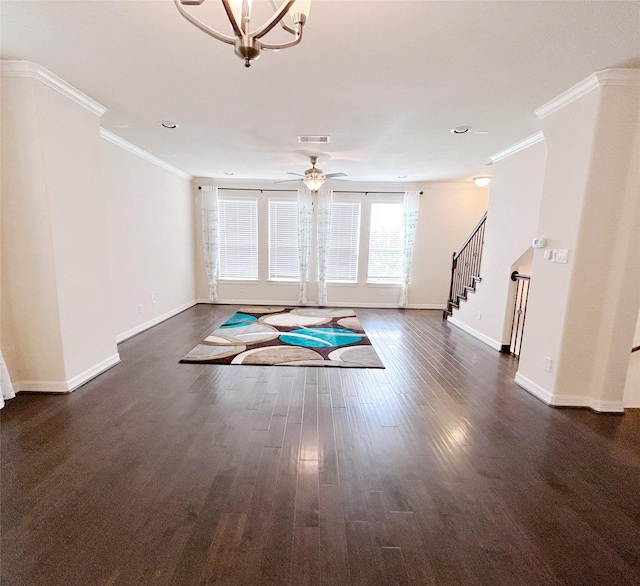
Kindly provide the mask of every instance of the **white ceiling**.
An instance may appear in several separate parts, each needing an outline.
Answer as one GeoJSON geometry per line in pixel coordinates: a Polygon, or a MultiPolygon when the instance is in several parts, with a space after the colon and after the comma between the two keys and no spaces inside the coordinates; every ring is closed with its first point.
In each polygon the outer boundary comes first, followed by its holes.
{"type": "MultiPolygon", "coordinates": [[[[232,48],[202,33],[180,16],[171,0],[117,1],[1,1],[0,6],[2,59],[26,59],[44,66],[108,108],[101,126],[193,176],[224,177],[227,171],[242,179],[287,179],[286,171],[301,172],[310,165],[302,153],[315,150],[296,141],[297,134],[329,134],[332,142],[319,148],[324,172],[346,172],[353,181],[398,181],[398,175],[408,175],[407,181],[467,180],[485,171],[490,155],[540,130],[534,110],[597,70],[612,67],[640,67],[640,1],[415,1],[314,0],[301,45],[276,53],[266,53],[247,70],[232,48]],[[467,124],[474,129],[466,135],[452,135],[450,128],[467,124]],[[164,130],[157,122],[168,119],[181,124],[178,130],[164,130]]],[[[217,0],[207,0],[202,7],[221,30],[226,25],[217,0]]]]}

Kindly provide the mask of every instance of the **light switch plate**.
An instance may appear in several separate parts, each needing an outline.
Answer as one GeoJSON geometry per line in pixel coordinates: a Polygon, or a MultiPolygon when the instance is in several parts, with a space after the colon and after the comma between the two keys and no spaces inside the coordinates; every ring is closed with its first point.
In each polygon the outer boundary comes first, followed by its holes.
{"type": "Polygon", "coordinates": [[[568,260],[568,249],[555,249],[553,252],[552,262],[556,263],[567,264],[568,260]]]}

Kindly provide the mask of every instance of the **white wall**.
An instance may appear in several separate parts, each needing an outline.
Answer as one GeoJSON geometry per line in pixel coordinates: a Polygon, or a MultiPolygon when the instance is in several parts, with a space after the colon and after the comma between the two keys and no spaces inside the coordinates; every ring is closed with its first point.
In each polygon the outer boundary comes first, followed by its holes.
{"type": "MultiPolygon", "coordinates": [[[[640,408],[640,351],[637,351],[631,355],[624,393],[624,406],[627,408],[640,408]]],[[[639,313],[635,333],[633,347],[640,346],[640,315],[639,313]]]]}
{"type": "MultiPolygon", "coordinates": [[[[350,183],[339,191],[368,191],[368,195],[353,193],[334,193],[336,199],[359,199],[361,203],[361,251],[366,248],[370,205],[374,201],[402,201],[402,195],[384,193],[410,189],[421,190],[419,215],[409,293],[409,307],[444,308],[448,296],[451,255],[461,244],[486,210],[489,189],[469,184],[425,184],[408,186],[395,184],[366,184],[350,183]]],[[[295,192],[273,192],[273,186],[255,183],[250,188],[270,190],[263,193],[248,190],[227,192],[221,187],[219,196],[258,197],[259,237],[260,248],[259,261],[259,282],[218,282],[218,294],[220,303],[297,303],[299,287],[297,283],[273,283],[268,281],[267,210],[269,197],[296,197],[295,192]]],[[[362,252],[359,261],[359,282],[355,284],[328,284],[328,300],[331,305],[398,307],[400,285],[366,284],[367,258],[362,252]]],[[[201,197],[195,187],[196,208],[193,217],[197,227],[196,273],[197,297],[202,300],[209,298],[201,247],[199,202],[201,197]]],[[[309,303],[316,301],[316,282],[309,283],[309,303]]],[[[222,183],[221,186],[239,189],[249,185],[237,183],[222,183]]],[[[214,180],[199,178],[195,185],[213,185],[214,180]]],[[[316,274],[316,265],[310,262],[310,275],[316,274]]],[[[312,259],[316,247],[312,244],[312,259]]]]}
{"type": "Polygon", "coordinates": [[[124,339],[195,303],[195,245],[192,189],[190,180],[159,166],[127,149],[127,143],[121,142],[124,147],[103,138],[100,145],[103,185],[107,214],[107,236],[109,255],[108,271],[110,282],[115,330],[118,340],[124,339]]]}
{"type": "Polygon", "coordinates": [[[29,380],[64,381],[65,375],[53,255],[53,247],[46,184],[39,147],[40,140],[37,116],[36,86],[39,82],[31,78],[6,78],[2,79],[1,103],[2,107],[1,214],[2,227],[1,234],[1,323],[0,338],[3,353],[13,381],[29,380]]]}
{"type": "Polygon", "coordinates": [[[630,72],[631,80],[615,71],[594,76],[590,86],[579,87],[570,99],[562,98],[557,108],[545,109],[541,120],[548,150],[545,178],[538,233],[548,239],[548,248],[569,250],[568,264],[557,264],[543,258],[543,250],[536,251],[524,341],[516,381],[547,402],[559,405],[589,406],[597,410],[620,411],[640,298],[640,269],[637,244],[640,238],[639,171],[640,88],[637,83],[638,72],[630,72]],[[551,369],[544,368],[546,358],[551,359],[551,369]]]}
{"type": "Polygon", "coordinates": [[[64,82],[42,83],[36,66],[22,64],[20,76],[13,78],[3,66],[2,109],[3,126],[2,197],[3,215],[2,348],[17,390],[42,390],[67,392],[118,361],[112,318],[106,237],[106,220],[100,184],[99,117],[90,99],[70,91],[64,82]]]}
{"type": "Polygon", "coordinates": [[[496,350],[509,342],[510,323],[514,285],[510,278],[513,266],[528,250],[537,231],[547,148],[542,140],[495,162],[493,166],[491,189],[487,218],[481,270],[482,281],[477,285],[476,292],[469,295],[466,302],[462,302],[459,310],[454,310],[451,322],[473,332],[496,350]]]}

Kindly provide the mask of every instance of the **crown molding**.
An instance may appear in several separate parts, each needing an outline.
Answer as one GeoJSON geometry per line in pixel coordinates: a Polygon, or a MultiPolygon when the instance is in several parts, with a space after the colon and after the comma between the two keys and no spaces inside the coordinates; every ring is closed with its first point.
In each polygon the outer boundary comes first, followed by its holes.
{"type": "Polygon", "coordinates": [[[193,176],[171,165],[118,136],[103,128],[100,128],[100,136],[104,139],[146,160],[159,167],[180,177],[191,181],[193,176]]]}
{"type": "Polygon", "coordinates": [[[607,69],[594,74],[598,77],[599,85],[604,86],[619,86],[640,87],[640,69],[607,69]]]}
{"type": "Polygon", "coordinates": [[[2,60],[0,63],[0,75],[3,77],[27,77],[36,79],[77,103],[98,116],[102,116],[108,109],[76,88],[45,68],[33,62],[21,60],[2,60]]]}
{"type": "Polygon", "coordinates": [[[590,92],[595,89],[602,86],[619,86],[640,87],[640,69],[607,69],[595,73],[578,83],[535,111],[536,115],[541,119],[557,111],[590,92]]]}
{"type": "Polygon", "coordinates": [[[544,140],[544,136],[542,131],[540,131],[508,147],[489,157],[493,164],[515,154],[535,144],[544,140]]]}

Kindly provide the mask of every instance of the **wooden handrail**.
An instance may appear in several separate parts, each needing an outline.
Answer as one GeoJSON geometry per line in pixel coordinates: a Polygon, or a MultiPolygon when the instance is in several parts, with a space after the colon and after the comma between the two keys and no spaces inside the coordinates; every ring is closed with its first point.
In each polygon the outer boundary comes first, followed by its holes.
{"type": "Polygon", "coordinates": [[[460,248],[457,253],[454,253],[454,260],[456,260],[476,234],[477,232],[485,221],[487,217],[487,211],[483,216],[474,228],[464,243],[460,248]]]}
{"type": "Polygon", "coordinates": [[[640,351],[640,344],[639,346],[633,347],[631,351],[632,353],[638,351],[640,351]]]}
{"type": "Polygon", "coordinates": [[[511,279],[512,281],[521,280],[530,280],[532,276],[518,273],[518,271],[513,271],[511,275],[511,279]]]}
{"type": "Polygon", "coordinates": [[[450,287],[447,307],[443,314],[445,318],[451,314],[453,309],[459,306],[460,299],[466,299],[468,291],[475,291],[475,284],[480,281],[480,268],[484,238],[484,232],[487,215],[486,212],[477,224],[460,249],[452,254],[450,287]]]}

